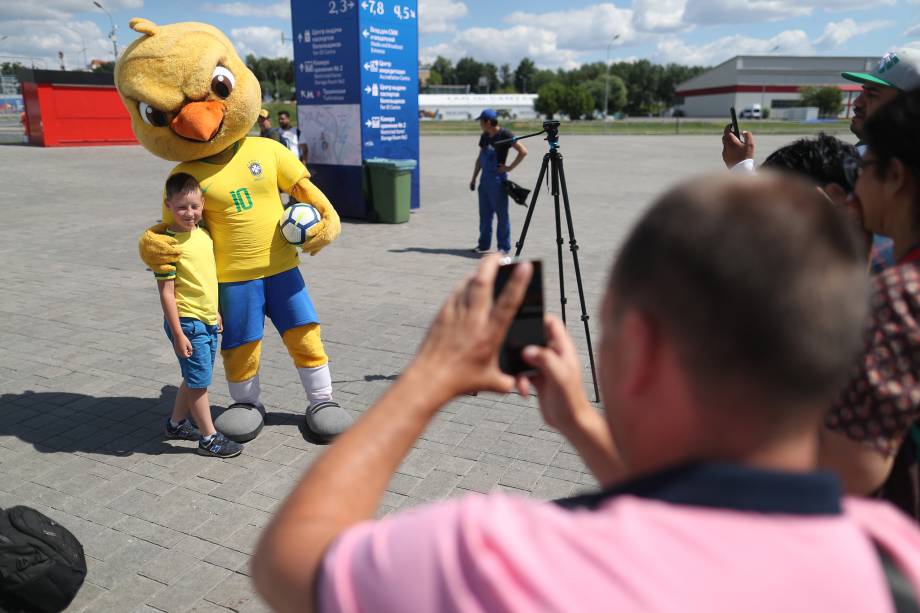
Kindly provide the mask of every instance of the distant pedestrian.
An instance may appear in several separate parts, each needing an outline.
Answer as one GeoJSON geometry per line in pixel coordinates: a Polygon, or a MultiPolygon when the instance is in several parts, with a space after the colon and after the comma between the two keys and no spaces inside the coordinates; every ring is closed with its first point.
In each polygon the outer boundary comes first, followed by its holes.
{"type": "Polygon", "coordinates": [[[23,130],[23,142],[28,144],[29,140],[29,126],[26,113],[22,111],[19,116],[19,120],[22,126],[23,130]]]}
{"type": "MultiPolygon", "coordinates": [[[[306,165],[306,145],[299,145],[300,135],[300,129],[295,127],[291,123],[289,111],[282,110],[277,113],[279,126],[279,130],[287,146],[291,152],[298,156],[302,163],[306,165]]],[[[298,202],[296,198],[285,193],[281,194],[282,201],[285,207],[289,206],[298,202]]]]}
{"type": "Polygon", "coordinates": [[[282,135],[281,130],[272,126],[270,118],[270,114],[268,110],[264,108],[260,110],[257,124],[260,129],[260,136],[274,140],[275,140],[284,145],[287,146],[287,142],[282,135]]]}
{"type": "Polygon", "coordinates": [[[277,114],[279,129],[283,138],[284,138],[289,149],[300,158],[299,144],[300,136],[300,130],[292,125],[289,112],[285,110],[281,110],[277,114]]]}
{"type": "Polygon", "coordinates": [[[500,142],[510,140],[515,136],[508,130],[499,126],[497,113],[492,109],[484,109],[478,118],[482,132],[479,142],[480,151],[475,163],[473,176],[469,186],[471,191],[476,190],[476,178],[482,170],[478,191],[480,227],[478,243],[473,252],[479,254],[487,253],[491,245],[493,215],[497,217],[497,246],[499,251],[505,255],[511,252],[511,234],[508,195],[505,190],[505,183],[508,173],[518,166],[527,154],[526,148],[520,143],[500,142]],[[508,152],[512,148],[517,151],[517,156],[510,165],[506,165],[508,152]]]}

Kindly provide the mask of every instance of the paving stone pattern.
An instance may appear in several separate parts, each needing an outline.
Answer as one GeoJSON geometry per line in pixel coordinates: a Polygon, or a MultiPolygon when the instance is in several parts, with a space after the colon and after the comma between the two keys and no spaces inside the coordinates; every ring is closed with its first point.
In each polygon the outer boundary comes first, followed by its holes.
{"type": "MultiPolygon", "coordinates": [[[[264,401],[270,412],[265,429],[240,457],[225,461],[196,456],[193,442],[164,441],[162,429],[181,376],[165,335],[154,280],[136,256],[139,231],[159,219],[162,183],[171,165],[137,147],[58,149],[1,146],[0,151],[4,197],[0,243],[5,275],[0,307],[0,507],[27,503],[67,526],[84,544],[89,566],[87,581],[68,611],[115,612],[266,611],[250,587],[248,561],[261,528],[322,448],[305,442],[299,430],[305,404],[302,388],[276,332],[268,325],[261,370],[264,401]]],[[[428,137],[422,140],[422,208],[408,224],[388,226],[345,221],[342,237],[316,257],[303,256],[300,265],[320,314],[338,401],[358,417],[406,366],[448,289],[476,265],[477,203],[467,188],[476,154],[476,137],[428,137]]],[[[497,490],[549,499],[589,489],[596,484],[572,448],[542,422],[534,399],[484,394],[455,400],[437,416],[392,479],[378,512],[382,515],[438,499],[497,490]]],[[[567,137],[562,129],[562,145],[593,343],[599,344],[597,312],[609,263],[624,233],[654,195],[679,176],[720,167],[718,139],[705,137],[567,137]]],[[[548,309],[560,312],[552,199],[542,192],[523,254],[544,259],[548,309]]],[[[569,322],[583,357],[587,356],[573,269],[566,244],[564,270],[569,322]]],[[[515,181],[532,187],[546,144],[533,138],[524,142],[532,153],[514,174],[515,181]]],[[[229,402],[219,359],[210,398],[216,412],[229,402]]],[[[513,233],[517,238],[526,209],[512,204],[513,233]]],[[[757,141],[764,153],[788,139],[784,137],[757,141]]]]}

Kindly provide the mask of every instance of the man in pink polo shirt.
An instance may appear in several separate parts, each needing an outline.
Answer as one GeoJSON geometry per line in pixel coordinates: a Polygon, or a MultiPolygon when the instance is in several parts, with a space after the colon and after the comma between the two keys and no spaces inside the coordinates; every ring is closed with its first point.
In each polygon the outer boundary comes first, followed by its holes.
{"type": "Polygon", "coordinates": [[[920,532],[886,503],[842,498],[837,478],[816,470],[819,424],[859,346],[868,289],[858,240],[846,219],[812,187],[764,173],[756,177],[710,177],[678,186],[658,201],[633,230],[614,265],[601,315],[600,377],[607,413],[599,414],[586,399],[577,352],[559,319],[547,317],[547,348],[528,347],[525,357],[540,373],[533,381],[515,380],[498,370],[497,351],[525,290],[532,267],[520,265],[496,302],[491,296],[498,260],[490,257],[446,301],[414,359],[397,382],[313,464],[265,530],[251,565],[258,592],[277,610],[400,613],[460,611],[773,612],[894,612],[894,594],[911,600],[920,590],[920,532]],[[568,438],[604,487],[600,492],[554,503],[503,494],[472,495],[372,519],[393,472],[441,406],[462,393],[523,391],[535,384],[544,419],[568,438]]]}

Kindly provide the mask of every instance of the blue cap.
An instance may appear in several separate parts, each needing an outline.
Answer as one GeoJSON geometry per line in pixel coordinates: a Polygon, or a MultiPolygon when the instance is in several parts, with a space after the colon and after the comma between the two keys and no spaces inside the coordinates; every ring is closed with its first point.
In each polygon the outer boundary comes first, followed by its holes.
{"type": "Polygon", "coordinates": [[[497,120],[498,116],[495,110],[489,108],[485,108],[481,113],[477,119],[480,120],[497,120]]]}

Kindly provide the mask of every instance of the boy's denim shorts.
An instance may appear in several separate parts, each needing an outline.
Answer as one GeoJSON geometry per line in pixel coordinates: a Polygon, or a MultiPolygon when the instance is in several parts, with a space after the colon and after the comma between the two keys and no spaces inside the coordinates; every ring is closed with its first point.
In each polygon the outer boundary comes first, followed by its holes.
{"type": "MultiPolygon", "coordinates": [[[[205,389],[211,384],[213,367],[218,349],[218,325],[210,325],[194,318],[180,317],[180,325],[183,333],[188,339],[192,346],[193,353],[190,358],[178,357],[182,375],[187,387],[193,389],[205,389]]],[[[172,333],[167,322],[164,321],[164,327],[167,335],[171,342],[174,341],[172,333]]]]}

